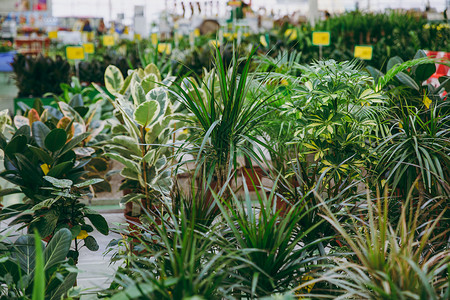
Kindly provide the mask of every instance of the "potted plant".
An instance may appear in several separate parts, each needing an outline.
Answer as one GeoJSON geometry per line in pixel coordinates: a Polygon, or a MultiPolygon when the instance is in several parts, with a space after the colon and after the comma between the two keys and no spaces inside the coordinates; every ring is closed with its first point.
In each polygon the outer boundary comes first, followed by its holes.
{"type": "MultiPolygon", "coordinates": [[[[42,98],[45,93],[49,92],[57,94],[61,93],[60,83],[70,83],[70,73],[71,71],[70,64],[65,60],[59,56],[54,59],[40,55],[36,58],[19,54],[16,55],[12,64],[14,75],[19,92],[18,97],[14,101],[14,110],[18,112],[19,108],[18,103],[23,102],[29,106],[33,104],[34,98],[42,98]]],[[[44,104],[49,105],[52,103],[53,99],[49,99],[43,98],[44,104]]]]}
{"type": "Polygon", "coordinates": [[[80,203],[80,198],[90,185],[98,183],[101,179],[84,180],[85,173],[84,166],[89,162],[88,158],[78,158],[73,149],[88,137],[90,133],[84,133],[74,136],[70,135],[70,125],[63,128],[53,127],[51,122],[47,122],[48,126],[41,121],[33,121],[30,126],[24,125],[17,129],[9,140],[0,134],[0,147],[4,152],[4,171],[0,173],[0,177],[14,184],[16,188],[1,190],[1,196],[22,192],[25,196],[21,203],[9,205],[0,212],[0,220],[14,218],[10,224],[22,224],[22,228],[27,226],[29,231],[37,230],[41,236],[49,241],[60,228],[69,228],[75,240],[75,251],[70,253],[76,262],[78,255],[77,237],[83,239],[87,248],[93,250],[99,249],[96,241],[89,233],[93,231],[94,227],[102,234],[108,234],[109,229],[104,217],[80,203]],[[88,219],[93,226],[88,224],[88,219]]]}
{"type": "Polygon", "coordinates": [[[128,203],[125,215],[128,219],[138,223],[141,212],[141,206],[148,210],[154,210],[159,204],[161,199],[168,197],[172,186],[171,171],[168,156],[170,152],[166,145],[171,137],[171,115],[173,111],[165,86],[170,85],[174,78],[170,76],[163,81],[156,65],[151,64],[145,68],[132,71],[128,77],[124,79],[119,69],[114,66],[108,66],[105,75],[105,83],[107,91],[114,96],[113,100],[96,85],[97,89],[110,101],[115,108],[120,121],[112,130],[115,135],[111,140],[104,144],[106,156],[125,165],[120,174],[125,178],[120,188],[126,194],[121,203],[128,203]]]}
{"type": "Polygon", "coordinates": [[[32,235],[25,235],[19,236],[13,243],[6,240],[0,241],[0,254],[3,258],[0,262],[0,268],[2,271],[0,278],[0,283],[2,287],[0,294],[1,299],[32,299],[32,295],[35,295],[35,285],[37,280],[43,282],[45,277],[45,283],[42,291],[45,295],[45,299],[60,299],[76,284],[77,271],[71,260],[67,258],[70,249],[72,238],[72,234],[68,229],[62,228],[56,232],[54,238],[46,246],[40,245],[36,241],[41,242],[32,235]],[[37,251],[39,247],[42,251],[37,251]]]}
{"type": "Polygon", "coordinates": [[[240,63],[235,52],[233,55],[231,67],[227,68],[222,58],[222,54],[216,47],[215,67],[212,71],[204,74],[203,79],[184,78],[183,84],[175,84],[174,93],[192,115],[185,120],[189,122],[191,134],[184,144],[183,151],[194,156],[196,167],[194,177],[206,177],[209,183],[221,189],[225,186],[232,173],[238,168],[237,155],[241,152],[245,156],[256,161],[260,160],[253,148],[261,142],[253,134],[266,114],[260,112],[271,96],[259,98],[249,96],[249,90],[253,79],[249,74],[250,63],[257,49],[254,49],[244,63],[240,63]]]}

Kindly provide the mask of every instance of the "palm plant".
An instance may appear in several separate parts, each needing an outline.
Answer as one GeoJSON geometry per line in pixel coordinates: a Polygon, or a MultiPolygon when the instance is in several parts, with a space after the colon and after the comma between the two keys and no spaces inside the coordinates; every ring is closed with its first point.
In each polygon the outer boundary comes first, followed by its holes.
{"type": "MultiPolygon", "coordinates": [[[[367,194],[367,218],[359,218],[356,214],[352,223],[342,224],[324,203],[325,213],[324,218],[337,230],[349,247],[353,255],[335,258],[337,266],[309,283],[325,281],[339,288],[341,292],[340,298],[377,299],[447,299],[450,295],[448,276],[448,267],[450,263],[450,254],[448,250],[434,251],[436,242],[440,244],[447,243],[448,228],[442,232],[436,233],[440,222],[444,221],[443,217],[445,210],[441,211],[437,217],[429,219],[430,214],[425,213],[436,205],[433,201],[425,201],[417,200],[412,197],[413,185],[401,208],[400,220],[397,226],[393,226],[389,219],[389,201],[388,190],[385,189],[384,197],[377,193],[376,202],[372,202],[369,191],[367,194]]],[[[323,295],[313,295],[317,298],[327,297],[323,295]]]]}
{"type": "Polygon", "coordinates": [[[215,66],[212,76],[208,76],[208,81],[202,80],[200,85],[193,80],[188,78],[184,80],[185,85],[175,84],[174,93],[182,104],[184,104],[193,117],[190,121],[193,125],[190,137],[184,147],[185,152],[195,155],[196,171],[198,175],[202,169],[206,172],[206,178],[210,181],[215,176],[219,187],[223,187],[232,170],[237,167],[237,154],[239,150],[247,157],[257,160],[257,155],[249,145],[259,142],[251,133],[261,122],[264,115],[258,113],[271,97],[260,99],[247,99],[250,78],[249,71],[251,60],[256,50],[255,48],[246,60],[241,73],[237,72],[240,64],[234,52],[232,66],[227,70],[219,50],[216,47],[215,66]]]}

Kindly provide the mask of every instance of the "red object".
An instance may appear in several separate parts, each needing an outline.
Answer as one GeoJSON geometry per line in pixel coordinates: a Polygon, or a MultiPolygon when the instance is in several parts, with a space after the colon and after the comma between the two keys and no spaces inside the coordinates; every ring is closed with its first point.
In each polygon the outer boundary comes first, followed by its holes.
{"type": "MultiPolygon", "coordinates": [[[[443,76],[450,76],[450,67],[448,66],[437,63],[436,66],[436,71],[426,82],[427,84],[431,84],[436,87],[440,85],[439,81],[438,79],[443,76]]],[[[448,52],[434,51],[430,51],[426,50],[425,52],[429,58],[437,58],[441,60],[441,61],[450,62],[450,53],[448,52]]],[[[444,96],[447,94],[444,90],[443,95],[444,96]]]]}
{"type": "Polygon", "coordinates": [[[25,55],[37,55],[43,52],[43,50],[48,49],[50,45],[50,39],[47,37],[30,37],[24,36],[22,37],[18,37],[15,39],[15,43],[16,47],[17,48],[19,53],[21,53],[25,55]]]}

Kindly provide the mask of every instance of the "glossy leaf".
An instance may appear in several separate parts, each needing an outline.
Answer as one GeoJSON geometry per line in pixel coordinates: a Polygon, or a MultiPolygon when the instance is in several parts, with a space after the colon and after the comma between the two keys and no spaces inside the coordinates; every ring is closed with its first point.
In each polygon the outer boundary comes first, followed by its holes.
{"type": "Polygon", "coordinates": [[[158,115],[160,111],[160,106],[158,102],[154,100],[149,100],[151,101],[146,101],[138,106],[135,112],[134,113],[134,117],[137,123],[144,127],[150,124],[155,120],[158,115]]]}
{"type": "Polygon", "coordinates": [[[54,152],[55,152],[61,149],[65,144],[67,140],[67,135],[65,130],[63,129],[55,128],[57,129],[54,129],[46,136],[45,141],[45,146],[49,151],[54,152]]]}
{"type": "Polygon", "coordinates": [[[105,85],[106,89],[112,94],[114,94],[120,91],[121,90],[124,83],[124,79],[122,74],[120,70],[116,66],[110,65],[106,69],[104,77],[105,85]]]}

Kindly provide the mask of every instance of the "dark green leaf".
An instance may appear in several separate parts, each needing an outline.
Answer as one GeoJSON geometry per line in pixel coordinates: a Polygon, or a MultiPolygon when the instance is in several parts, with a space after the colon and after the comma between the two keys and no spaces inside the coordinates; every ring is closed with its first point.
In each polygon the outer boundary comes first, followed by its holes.
{"type": "Polygon", "coordinates": [[[60,150],[65,144],[67,140],[67,135],[65,130],[63,129],[57,128],[55,129],[54,129],[46,136],[45,141],[45,146],[49,151],[54,152],[60,150]]]}
{"type": "Polygon", "coordinates": [[[44,263],[45,261],[44,269],[47,270],[53,266],[63,262],[65,259],[70,248],[72,240],[72,233],[66,228],[62,228],[54,235],[48,244],[44,252],[44,263]]]}
{"type": "Polygon", "coordinates": [[[25,150],[27,142],[27,138],[23,135],[19,135],[19,136],[14,137],[8,144],[5,148],[5,154],[11,158],[13,158],[15,153],[23,153],[25,150]]]}
{"type": "Polygon", "coordinates": [[[94,237],[90,236],[87,236],[84,240],[85,245],[89,250],[93,251],[97,251],[99,248],[99,246],[97,242],[94,237]]]}
{"type": "Polygon", "coordinates": [[[98,231],[104,235],[108,235],[109,231],[109,227],[108,224],[103,216],[96,212],[92,210],[89,209],[85,211],[85,216],[89,219],[92,224],[98,231]]]}
{"type": "Polygon", "coordinates": [[[40,148],[45,148],[45,139],[47,135],[48,133],[49,135],[50,130],[45,124],[40,121],[35,121],[37,122],[33,122],[32,127],[32,134],[34,139],[40,148]]]}
{"type": "Polygon", "coordinates": [[[433,64],[426,64],[417,66],[415,72],[415,77],[417,81],[422,82],[426,80],[432,76],[436,71],[436,66],[433,64]]]}

